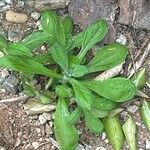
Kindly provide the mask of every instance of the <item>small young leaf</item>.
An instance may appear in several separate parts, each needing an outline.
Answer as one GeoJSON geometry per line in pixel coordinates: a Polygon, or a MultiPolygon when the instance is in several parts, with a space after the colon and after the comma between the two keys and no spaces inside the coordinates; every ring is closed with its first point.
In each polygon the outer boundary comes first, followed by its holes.
{"type": "Polygon", "coordinates": [[[103,97],[95,96],[93,99],[93,105],[91,106],[95,106],[93,107],[103,110],[110,110],[114,108],[118,105],[118,103],[111,100],[107,99],[103,97]]]}
{"type": "Polygon", "coordinates": [[[37,32],[33,32],[26,37],[27,38],[23,39],[22,44],[31,50],[32,50],[39,47],[44,44],[47,40],[51,38],[51,35],[47,33],[39,31],[35,31],[37,32]]]}
{"type": "Polygon", "coordinates": [[[128,53],[127,47],[124,46],[118,43],[114,43],[103,47],[97,52],[95,56],[90,62],[87,66],[89,69],[89,73],[92,72],[102,71],[110,69],[122,63],[125,59],[128,53]]]}
{"type": "Polygon", "coordinates": [[[103,129],[103,124],[102,123],[97,117],[93,116],[93,114],[88,110],[84,110],[84,114],[86,123],[86,125],[90,130],[91,132],[97,134],[102,133],[103,129]]]}
{"type": "Polygon", "coordinates": [[[42,30],[48,34],[52,36],[52,37],[49,41],[50,43],[48,44],[52,45],[56,43],[55,42],[62,46],[63,48],[65,45],[65,30],[60,19],[54,12],[48,10],[44,10],[46,11],[43,11],[41,18],[41,20],[42,30]]]}
{"type": "Polygon", "coordinates": [[[103,118],[107,116],[109,112],[108,110],[102,110],[95,107],[92,107],[90,111],[95,117],[99,118],[103,118]]]}
{"type": "Polygon", "coordinates": [[[7,46],[7,44],[8,44],[6,39],[1,33],[0,36],[0,51],[5,52],[5,50],[7,46]]]}
{"type": "Polygon", "coordinates": [[[22,55],[21,57],[16,55],[8,55],[10,56],[5,56],[1,58],[0,59],[0,67],[4,67],[8,69],[12,69],[18,71],[25,72],[23,73],[39,74],[44,75],[50,77],[60,78],[61,76],[55,72],[48,69],[41,64],[33,60],[29,57],[24,55],[24,56],[22,55]]]}
{"type": "Polygon", "coordinates": [[[73,68],[72,72],[72,76],[75,77],[81,77],[85,75],[88,71],[88,68],[85,66],[81,65],[77,65],[73,68]]]}
{"type": "Polygon", "coordinates": [[[51,101],[50,97],[45,96],[47,95],[41,94],[38,96],[38,100],[39,98],[40,100],[43,104],[49,104],[52,100],[51,101]]]}
{"type": "Polygon", "coordinates": [[[62,20],[62,23],[64,27],[66,35],[71,34],[73,27],[73,25],[71,17],[68,16],[66,17],[62,20]]]}
{"type": "Polygon", "coordinates": [[[58,102],[55,114],[54,125],[55,136],[60,146],[60,149],[63,150],[75,150],[78,144],[78,140],[79,136],[75,127],[75,126],[69,123],[69,114],[67,106],[65,102],[65,99],[60,98],[59,97],[58,102]]]}
{"type": "Polygon", "coordinates": [[[136,133],[136,125],[132,118],[130,116],[128,119],[122,127],[126,140],[129,147],[129,150],[137,150],[137,146],[136,133]]]}
{"type": "Polygon", "coordinates": [[[125,140],[123,132],[121,126],[118,116],[114,116],[116,117],[107,117],[103,119],[103,123],[106,134],[108,139],[112,146],[113,146],[114,150],[121,150],[121,148],[123,145],[125,140]]]}
{"type": "Polygon", "coordinates": [[[54,44],[50,52],[53,60],[59,64],[63,70],[67,72],[68,68],[68,59],[66,49],[65,50],[62,46],[61,48],[61,45],[60,45],[56,43],[55,42],[55,46],[54,44]]]}
{"type": "Polygon", "coordinates": [[[146,76],[145,69],[143,69],[140,71],[131,78],[131,82],[132,80],[133,82],[137,88],[138,89],[140,90],[141,89],[145,86],[146,82],[146,76]]]}
{"type": "Polygon", "coordinates": [[[69,123],[72,124],[76,124],[80,119],[81,115],[81,111],[80,107],[78,107],[70,114],[69,119],[69,123]]]}
{"type": "Polygon", "coordinates": [[[69,67],[72,68],[76,67],[75,66],[80,64],[80,61],[78,57],[72,55],[71,54],[68,58],[69,67]]]}
{"type": "Polygon", "coordinates": [[[23,55],[32,56],[33,55],[30,49],[25,46],[21,43],[17,42],[19,43],[13,43],[9,44],[7,48],[6,49],[7,54],[18,55],[23,55]]]}
{"type": "Polygon", "coordinates": [[[113,101],[120,102],[126,101],[131,99],[132,98],[133,98],[136,93],[136,89],[134,84],[129,80],[125,78],[121,78],[117,77],[119,78],[114,78],[108,79],[101,81],[97,81],[95,80],[83,82],[88,88],[95,92],[103,97],[104,97],[113,101]]]}
{"type": "Polygon", "coordinates": [[[70,81],[73,87],[75,94],[75,98],[78,104],[81,108],[85,108],[90,109],[91,105],[92,105],[92,101],[93,97],[92,92],[85,86],[80,82],[76,80],[71,78],[70,81]]]}
{"type": "Polygon", "coordinates": [[[71,97],[73,92],[71,91],[73,90],[66,85],[58,85],[56,88],[56,94],[62,97],[66,98],[67,97],[71,97]]]}
{"type": "Polygon", "coordinates": [[[108,32],[108,28],[107,24],[105,20],[98,20],[95,22],[90,26],[82,32],[80,33],[81,34],[76,36],[79,37],[74,39],[78,40],[73,42],[76,43],[80,43],[80,45],[78,44],[80,46],[82,46],[81,50],[78,55],[78,56],[81,62],[82,59],[88,51],[89,49],[99,41],[101,41],[107,33],[108,32]]]}
{"type": "Polygon", "coordinates": [[[33,60],[34,60],[40,63],[44,64],[48,63],[51,64],[55,63],[53,59],[52,59],[50,54],[49,53],[45,53],[43,54],[39,54],[35,56],[34,56],[33,60]]]}
{"type": "Polygon", "coordinates": [[[144,100],[141,107],[141,117],[144,124],[149,131],[150,131],[150,102],[149,102],[145,100],[144,100]]]}

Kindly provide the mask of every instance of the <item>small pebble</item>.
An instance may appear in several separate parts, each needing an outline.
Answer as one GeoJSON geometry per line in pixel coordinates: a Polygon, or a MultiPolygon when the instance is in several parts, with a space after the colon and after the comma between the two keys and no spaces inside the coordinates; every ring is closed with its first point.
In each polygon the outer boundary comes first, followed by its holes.
{"type": "Polygon", "coordinates": [[[150,150],[150,141],[146,140],[146,149],[149,150],[150,150]]]}
{"type": "Polygon", "coordinates": [[[6,150],[4,147],[0,146],[0,150],[6,150]]]}
{"type": "Polygon", "coordinates": [[[34,149],[38,149],[40,145],[38,142],[32,142],[32,145],[34,149]]]}
{"type": "Polygon", "coordinates": [[[45,132],[48,136],[49,135],[53,134],[53,132],[50,126],[46,123],[45,128],[45,132]]]}
{"type": "Polygon", "coordinates": [[[50,121],[52,117],[50,113],[43,113],[43,117],[45,117],[45,119],[49,121],[49,119],[50,121]]]}
{"type": "Polygon", "coordinates": [[[40,114],[39,116],[39,120],[41,124],[45,124],[47,121],[47,119],[42,115],[44,114],[40,114]]]}
{"type": "Polygon", "coordinates": [[[28,20],[28,16],[27,15],[23,13],[19,13],[12,10],[10,10],[6,12],[6,20],[10,22],[19,23],[24,23],[28,20]]]}
{"type": "Polygon", "coordinates": [[[129,112],[134,114],[134,113],[138,111],[139,107],[138,109],[138,106],[134,105],[130,106],[126,109],[129,111],[129,112]]]}
{"type": "Polygon", "coordinates": [[[96,150],[106,150],[106,148],[104,147],[97,147],[96,150]]]}
{"type": "Polygon", "coordinates": [[[100,139],[104,140],[106,137],[106,133],[104,131],[102,134],[102,138],[100,139]]]}
{"type": "Polygon", "coordinates": [[[123,34],[119,34],[116,40],[116,42],[117,42],[124,45],[127,43],[127,39],[126,38],[123,34]]]}
{"type": "Polygon", "coordinates": [[[18,147],[21,143],[21,139],[19,138],[16,139],[15,147],[18,147]]]}
{"type": "Polygon", "coordinates": [[[23,1],[19,1],[16,6],[17,7],[19,8],[24,6],[25,2],[23,1]]]}
{"type": "Polygon", "coordinates": [[[8,4],[12,4],[12,0],[6,0],[4,1],[8,4]]]}
{"type": "Polygon", "coordinates": [[[5,1],[0,1],[0,7],[4,7],[5,5],[5,1]]]}
{"type": "Polygon", "coordinates": [[[32,18],[37,21],[40,17],[41,14],[37,12],[32,12],[31,15],[32,18]]]}

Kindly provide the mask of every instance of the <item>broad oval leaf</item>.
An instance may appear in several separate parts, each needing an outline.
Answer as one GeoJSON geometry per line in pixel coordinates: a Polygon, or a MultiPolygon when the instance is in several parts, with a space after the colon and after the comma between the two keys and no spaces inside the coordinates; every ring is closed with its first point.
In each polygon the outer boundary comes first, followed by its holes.
{"type": "Polygon", "coordinates": [[[93,105],[91,106],[95,106],[93,107],[103,110],[110,110],[115,108],[118,104],[118,103],[111,100],[107,99],[103,97],[95,96],[93,100],[93,105]]]}
{"type": "Polygon", "coordinates": [[[97,81],[95,80],[83,82],[88,88],[95,92],[103,97],[104,97],[113,101],[120,102],[126,101],[131,99],[132,98],[133,98],[136,93],[136,91],[137,91],[135,86],[132,81],[129,80],[125,78],[121,78],[117,77],[119,78],[114,78],[108,79],[101,81],[97,81]]]}
{"type": "Polygon", "coordinates": [[[112,117],[108,117],[110,116],[107,117],[103,119],[103,123],[106,134],[109,141],[112,145],[114,149],[115,150],[121,150],[121,148],[123,145],[125,140],[121,125],[119,120],[118,116],[112,117]]]}
{"type": "Polygon", "coordinates": [[[76,77],[82,77],[83,76],[88,72],[88,68],[85,66],[81,65],[77,65],[73,68],[71,76],[76,77]]]}
{"type": "Polygon", "coordinates": [[[104,38],[108,31],[108,26],[105,20],[97,20],[97,21],[93,23],[93,24],[88,27],[78,35],[75,37],[73,43],[75,43],[75,46],[81,46],[81,49],[78,55],[78,56],[81,62],[82,59],[88,51],[88,50],[92,48],[92,46],[96,44],[97,42],[102,40],[104,38]]]}
{"type": "Polygon", "coordinates": [[[125,59],[128,53],[127,47],[124,46],[118,43],[112,43],[114,44],[110,44],[103,47],[96,53],[95,57],[91,60],[87,66],[89,70],[89,73],[92,72],[102,71],[110,69],[122,63],[125,59]]]}
{"type": "Polygon", "coordinates": [[[75,93],[75,97],[76,101],[81,108],[85,108],[90,109],[90,108],[92,104],[93,95],[91,91],[87,88],[86,87],[85,85],[80,82],[76,80],[71,78],[70,81],[73,87],[75,93]]]}
{"type": "Polygon", "coordinates": [[[7,46],[7,44],[8,44],[6,39],[1,33],[0,36],[0,51],[5,52],[5,50],[7,46]]]}
{"type": "Polygon", "coordinates": [[[144,124],[149,131],[150,131],[150,102],[149,102],[145,100],[144,100],[141,107],[141,117],[144,124]]]}
{"type": "Polygon", "coordinates": [[[30,49],[25,46],[21,43],[17,42],[19,43],[13,43],[9,44],[7,48],[6,49],[7,54],[18,55],[23,55],[32,56],[33,55],[30,49]]]}
{"type": "Polygon", "coordinates": [[[85,119],[86,125],[90,130],[91,132],[97,134],[102,133],[103,129],[103,123],[100,121],[102,120],[100,120],[95,116],[88,110],[83,110],[84,112],[85,119]]]}
{"type": "Polygon", "coordinates": [[[23,38],[22,44],[24,45],[31,50],[32,50],[39,47],[49,40],[51,37],[51,35],[45,32],[37,31],[35,32],[33,32],[30,34],[24,39],[23,38]]]}
{"type": "Polygon", "coordinates": [[[7,55],[9,56],[5,56],[1,58],[0,59],[0,67],[5,67],[5,68],[14,70],[24,72],[24,73],[39,74],[44,75],[50,77],[60,78],[62,76],[56,73],[57,72],[52,71],[49,69],[48,69],[41,64],[33,60],[31,59],[33,58],[23,55],[21,57],[16,55],[7,55]]]}
{"type": "Polygon", "coordinates": [[[59,143],[61,150],[75,150],[78,144],[78,140],[79,136],[77,131],[74,125],[69,123],[69,114],[67,106],[65,102],[65,99],[60,98],[59,97],[58,102],[55,114],[54,124],[54,128],[55,136],[57,140],[58,144],[59,143]]]}

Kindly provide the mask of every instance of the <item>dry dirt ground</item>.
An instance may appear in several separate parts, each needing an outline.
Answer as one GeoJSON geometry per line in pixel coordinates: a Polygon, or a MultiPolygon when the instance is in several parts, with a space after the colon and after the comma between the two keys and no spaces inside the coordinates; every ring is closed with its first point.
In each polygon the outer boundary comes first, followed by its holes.
{"type": "MultiPolygon", "coordinates": [[[[23,106],[24,101],[16,101],[18,102],[6,103],[0,103],[0,150],[32,150],[36,149],[39,150],[53,150],[58,149],[55,140],[53,132],[53,112],[44,114],[48,117],[45,122],[41,122],[39,115],[29,116],[25,113],[23,106]]],[[[22,3],[18,4],[18,1],[14,1],[13,3],[9,3],[4,6],[0,7],[0,32],[4,32],[8,38],[12,41],[18,41],[22,39],[25,35],[30,33],[39,26],[39,18],[40,14],[36,10],[29,6],[22,3]],[[8,22],[5,16],[6,12],[11,9],[23,13],[27,14],[29,18],[27,22],[23,23],[16,23],[8,22]],[[32,12],[36,12],[36,16],[31,16],[32,12]],[[4,7],[6,7],[3,11],[2,8],[4,7]]],[[[141,59],[149,43],[149,36],[150,32],[145,29],[136,29],[130,26],[121,24],[115,22],[113,27],[118,36],[123,33],[124,37],[123,40],[125,40],[126,44],[129,48],[129,55],[120,74],[127,76],[131,73],[130,65],[132,69],[132,67],[135,62],[140,62],[141,59]]],[[[150,149],[150,133],[145,127],[142,122],[139,114],[141,102],[143,98],[136,97],[133,101],[122,105],[123,110],[120,116],[123,123],[125,118],[129,114],[133,117],[136,123],[137,127],[138,150],[143,150],[150,149]]],[[[89,150],[113,150],[104,132],[102,135],[94,135],[90,133],[81,120],[78,126],[79,131],[80,135],[80,150],[84,149],[89,150]]],[[[150,83],[150,55],[147,55],[144,59],[142,64],[141,64],[140,68],[146,68],[147,79],[147,83],[148,83],[142,91],[150,97],[150,87],[148,86],[150,83]]],[[[15,97],[19,96],[2,89],[0,91],[0,100],[15,97]]],[[[68,12],[67,8],[63,9],[59,9],[57,14],[63,15],[68,12]]],[[[112,40],[116,38],[111,31],[111,36],[106,41],[112,40]]],[[[128,146],[125,144],[123,150],[128,150],[128,146]]],[[[43,117],[43,114],[40,115],[43,117]]]]}

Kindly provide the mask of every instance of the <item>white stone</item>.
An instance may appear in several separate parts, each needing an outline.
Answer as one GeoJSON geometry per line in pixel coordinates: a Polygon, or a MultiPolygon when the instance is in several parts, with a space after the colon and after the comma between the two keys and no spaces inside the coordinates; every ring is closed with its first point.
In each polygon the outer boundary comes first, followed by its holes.
{"type": "Polygon", "coordinates": [[[138,106],[134,105],[132,105],[127,108],[127,109],[129,112],[134,114],[134,113],[138,111],[139,107],[138,109],[138,106]]]}
{"type": "Polygon", "coordinates": [[[103,141],[106,137],[106,133],[104,131],[102,134],[102,139],[103,141]]]}
{"type": "Polygon", "coordinates": [[[4,147],[0,146],[0,150],[6,150],[4,147]]]}
{"type": "Polygon", "coordinates": [[[106,148],[104,147],[97,147],[96,150],[106,150],[106,148]]]}
{"type": "Polygon", "coordinates": [[[127,43],[127,39],[126,38],[123,34],[119,34],[116,40],[116,42],[117,42],[124,45],[127,43]]]}
{"type": "Polygon", "coordinates": [[[41,124],[45,124],[47,121],[47,120],[43,115],[42,113],[40,116],[39,114],[39,120],[41,124]]]}
{"type": "Polygon", "coordinates": [[[146,149],[149,150],[150,148],[150,141],[146,140],[146,149]]]}
{"type": "Polygon", "coordinates": [[[37,12],[33,12],[32,11],[31,16],[34,20],[38,20],[39,19],[41,14],[37,12]]]}
{"type": "Polygon", "coordinates": [[[38,142],[32,142],[32,145],[34,149],[38,149],[40,145],[38,142]]]}

